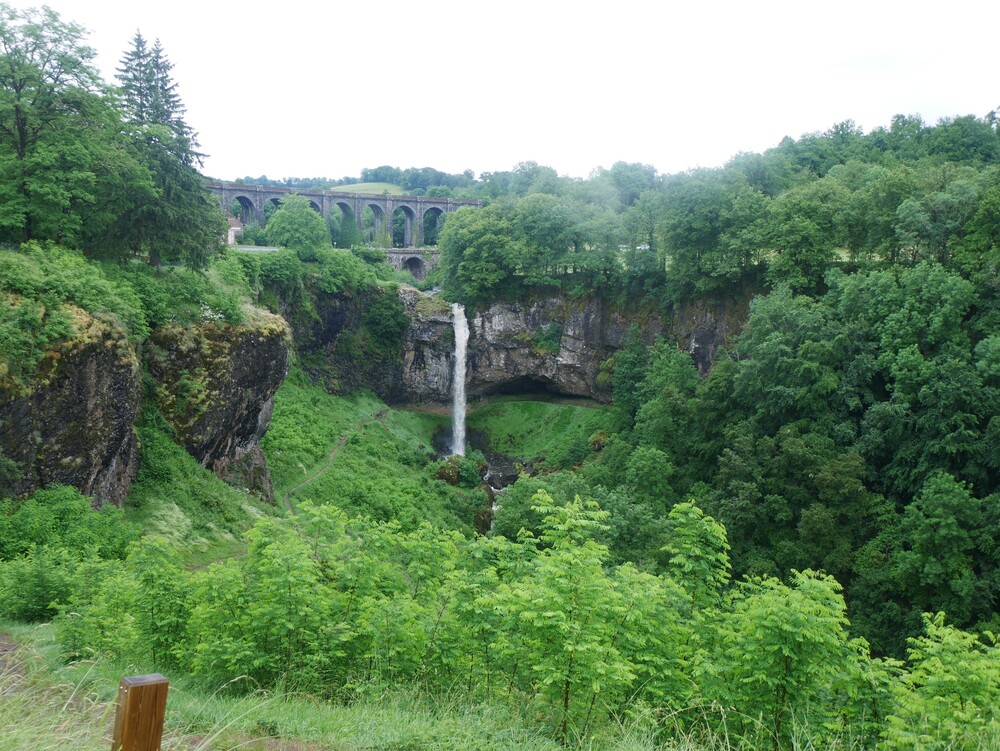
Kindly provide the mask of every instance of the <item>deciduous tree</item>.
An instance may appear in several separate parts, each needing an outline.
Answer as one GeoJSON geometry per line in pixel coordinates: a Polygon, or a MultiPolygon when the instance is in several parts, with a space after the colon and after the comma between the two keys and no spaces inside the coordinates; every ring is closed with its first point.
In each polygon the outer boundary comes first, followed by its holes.
{"type": "Polygon", "coordinates": [[[280,206],[267,223],[265,229],[268,240],[274,245],[305,252],[332,246],[330,235],[322,216],[311,207],[308,198],[293,194],[288,194],[282,198],[280,206]]]}

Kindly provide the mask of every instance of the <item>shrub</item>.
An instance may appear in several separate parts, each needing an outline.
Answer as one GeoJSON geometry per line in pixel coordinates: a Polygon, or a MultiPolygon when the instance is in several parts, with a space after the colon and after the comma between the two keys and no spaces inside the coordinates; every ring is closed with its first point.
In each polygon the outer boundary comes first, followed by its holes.
{"type": "Polygon", "coordinates": [[[1000,738],[1000,646],[994,636],[989,634],[985,638],[945,625],[943,613],[924,615],[925,634],[910,639],[909,659],[912,667],[896,690],[895,705],[884,730],[882,748],[895,750],[970,751],[992,747],[1000,738]]]}
{"type": "Polygon", "coordinates": [[[92,509],[92,500],[72,487],[53,485],[36,493],[24,501],[0,500],[0,560],[8,560],[28,554],[34,549],[43,547],[62,548],[92,555],[104,559],[123,558],[128,544],[137,537],[138,531],[124,519],[122,510],[108,504],[97,510],[92,509]]]}

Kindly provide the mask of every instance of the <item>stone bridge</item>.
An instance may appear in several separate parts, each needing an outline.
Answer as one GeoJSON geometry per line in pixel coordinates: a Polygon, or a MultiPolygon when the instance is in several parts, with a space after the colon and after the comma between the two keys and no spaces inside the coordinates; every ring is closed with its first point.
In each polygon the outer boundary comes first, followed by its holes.
{"type": "Polygon", "coordinates": [[[241,205],[241,221],[245,224],[254,220],[262,226],[266,223],[265,208],[269,202],[277,205],[285,194],[292,193],[306,197],[312,206],[327,219],[335,209],[344,217],[354,220],[360,234],[364,232],[363,213],[369,208],[374,216],[374,234],[377,238],[385,227],[391,233],[392,218],[397,211],[401,212],[405,220],[403,248],[424,246],[426,230],[433,229],[435,234],[441,223],[441,217],[463,206],[482,206],[480,201],[443,198],[386,195],[260,186],[236,183],[207,183],[207,189],[219,198],[221,205],[225,211],[236,201],[241,205]]]}
{"type": "Polygon", "coordinates": [[[385,249],[386,261],[396,269],[409,271],[415,279],[420,280],[426,276],[427,272],[439,266],[440,254],[437,250],[395,249],[385,249]]]}

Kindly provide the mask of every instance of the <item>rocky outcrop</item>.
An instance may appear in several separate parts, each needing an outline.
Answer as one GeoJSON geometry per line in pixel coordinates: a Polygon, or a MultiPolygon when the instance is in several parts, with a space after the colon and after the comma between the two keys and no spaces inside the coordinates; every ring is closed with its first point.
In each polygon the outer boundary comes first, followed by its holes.
{"type": "MultiPolygon", "coordinates": [[[[646,308],[623,309],[598,298],[574,299],[551,297],[528,302],[497,302],[470,315],[470,332],[467,389],[470,398],[497,393],[544,390],[608,401],[611,397],[608,373],[602,371],[608,359],[622,346],[629,327],[636,324],[650,344],[659,336],[673,337],[691,355],[702,374],[707,373],[720,347],[729,344],[745,323],[748,307],[746,298],[720,302],[698,301],[677,308],[667,317],[646,308]]],[[[397,293],[409,320],[398,353],[385,353],[358,347],[366,312],[375,300],[370,296],[315,295],[315,314],[291,318],[296,346],[307,373],[335,394],[367,388],[389,403],[447,404],[451,400],[454,336],[451,306],[441,298],[403,285],[397,293]]]]}
{"type": "Polygon", "coordinates": [[[134,350],[119,327],[99,320],[78,309],[72,309],[74,337],[46,353],[33,378],[25,388],[0,388],[0,449],[6,461],[0,477],[0,495],[19,496],[56,483],[69,485],[94,498],[95,505],[110,503],[121,505],[138,468],[138,447],[134,426],[140,402],[139,366],[134,350]]]}
{"type": "Polygon", "coordinates": [[[454,331],[452,314],[449,304],[440,298],[424,294],[411,287],[402,287],[398,293],[411,322],[404,334],[402,352],[401,391],[406,401],[422,403],[442,403],[450,401],[453,370],[454,331]]]}
{"type": "Polygon", "coordinates": [[[719,349],[730,345],[743,328],[749,316],[749,304],[752,294],[748,292],[739,296],[720,301],[696,300],[675,308],[672,313],[668,332],[677,342],[679,347],[690,353],[701,375],[706,375],[715,361],[719,349]]]}
{"type": "Polygon", "coordinates": [[[639,325],[648,341],[665,331],[658,316],[633,311],[630,316],[597,299],[571,300],[559,297],[544,299],[529,303],[496,303],[474,315],[470,322],[468,393],[475,396],[502,392],[545,389],[563,394],[591,397],[604,401],[610,400],[610,385],[600,378],[601,364],[621,346],[631,324],[639,325]]]}
{"type": "Polygon", "coordinates": [[[369,389],[388,402],[406,401],[402,377],[401,342],[408,318],[393,285],[379,286],[342,293],[309,288],[303,296],[292,301],[282,301],[279,307],[280,314],[289,321],[298,361],[312,380],[334,394],[346,394],[369,389]]]}
{"type": "MultiPolygon", "coordinates": [[[[659,319],[651,316],[630,318],[596,300],[572,301],[561,298],[548,298],[529,303],[496,303],[470,316],[467,393],[472,396],[533,390],[545,390],[606,400],[610,399],[610,390],[600,377],[601,363],[620,347],[630,324],[639,323],[650,341],[664,330],[659,319]]],[[[412,321],[404,337],[402,387],[405,401],[447,403],[451,398],[454,338],[452,313],[449,304],[439,298],[426,296],[414,290],[405,290],[400,293],[412,321]]]]}
{"type": "MultiPolygon", "coordinates": [[[[312,292],[307,305],[283,306],[291,326],[282,317],[253,309],[243,326],[209,322],[194,326],[167,325],[156,330],[142,345],[157,404],[189,453],[225,480],[272,498],[273,492],[259,441],[269,425],[274,395],[286,375],[293,337],[305,369],[335,392],[369,388],[388,402],[449,403],[451,398],[454,336],[450,304],[406,286],[373,288],[357,295],[312,292]]],[[[75,486],[101,503],[121,504],[137,471],[138,451],[135,424],[141,398],[137,352],[118,326],[73,308],[73,335],[46,354],[29,382],[15,382],[0,371],[0,495],[22,496],[54,482],[75,486]]],[[[470,396],[530,390],[543,390],[610,400],[609,358],[622,346],[629,327],[638,324],[647,342],[666,334],[690,353],[704,374],[721,346],[729,343],[746,322],[748,296],[723,303],[699,302],[675,309],[668,318],[638,309],[625,310],[598,299],[545,298],[525,303],[498,302],[471,315],[467,391],[470,396]]]]}
{"type": "Polygon", "coordinates": [[[147,341],[146,358],[150,373],[156,383],[156,402],[188,452],[223,479],[273,500],[273,491],[264,456],[259,443],[270,422],[274,395],[288,371],[291,343],[289,327],[282,317],[254,310],[250,322],[240,326],[210,323],[192,327],[169,325],[157,329],[147,341]]]}
{"type": "MultiPolygon", "coordinates": [[[[720,347],[730,343],[746,321],[749,297],[718,302],[700,301],[676,308],[666,320],[656,313],[641,309],[623,310],[599,299],[572,300],[556,296],[529,302],[498,302],[471,315],[467,391],[470,396],[542,390],[609,401],[611,397],[609,378],[601,368],[622,345],[629,327],[636,324],[650,344],[659,336],[671,337],[692,356],[702,375],[708,372],[720,347]]],[[[453,323],[449,305],[443,300],[405,288],[399,292],[411,321],[404,338],[401,393],[405,402],[450,402],[454,344],[453,323]]]]}

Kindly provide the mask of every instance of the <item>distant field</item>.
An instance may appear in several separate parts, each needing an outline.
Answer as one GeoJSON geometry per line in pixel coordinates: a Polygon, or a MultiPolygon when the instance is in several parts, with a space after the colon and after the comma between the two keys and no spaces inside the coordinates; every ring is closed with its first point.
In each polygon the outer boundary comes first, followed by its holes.
{"type": "Polygon", "coordinates": [[[360,183],[356,184],[331,187],[329,190],[333,192],[352,193],[363,193],[378,194],[387,193],[393,195],[403,195],[408,194],[406,190],[400,186],[388,183],[360,183]]]}

